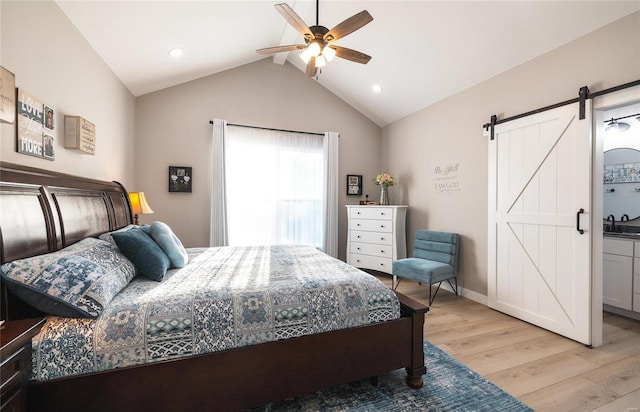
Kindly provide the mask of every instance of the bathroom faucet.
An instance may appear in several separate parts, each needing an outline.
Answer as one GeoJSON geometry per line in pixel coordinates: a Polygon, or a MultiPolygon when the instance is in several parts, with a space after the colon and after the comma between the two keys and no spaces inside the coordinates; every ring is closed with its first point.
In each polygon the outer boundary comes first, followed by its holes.
{"type": "Polygon", "coordinates": [[[627,214],[623,214],[621,218],[620,222],[629,221],[629,216],[627,214]]]}
{"type": "Polygon", "coordinates": [[[610,231],[614,232],[616,231],[615,222],[615,218],[612,214],[608,216],[606,220],[611,222],[611,226],[609,226],[610,231]]]}

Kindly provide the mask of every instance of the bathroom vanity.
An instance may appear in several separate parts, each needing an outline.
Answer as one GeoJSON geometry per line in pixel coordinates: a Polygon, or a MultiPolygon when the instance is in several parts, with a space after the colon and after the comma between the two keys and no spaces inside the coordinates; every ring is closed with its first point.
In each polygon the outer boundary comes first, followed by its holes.
{"type": "Polygon", "coordinates": [[[619,314],[640,319],[640,233],[605,233],[603,245],[603,299],[604,309],[619,314]]]}

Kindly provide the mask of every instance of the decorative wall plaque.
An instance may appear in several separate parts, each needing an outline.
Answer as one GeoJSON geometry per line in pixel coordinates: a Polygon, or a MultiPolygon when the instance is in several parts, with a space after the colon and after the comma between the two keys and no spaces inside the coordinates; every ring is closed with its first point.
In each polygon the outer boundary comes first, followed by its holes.
{"type": "Polygon", "coordinates": [[[95,151],[96,136],[95,135],[95,126],[94,124],[79,116],[73,116],[65,115],[65,148],[79,151],[82,153],[94,155],[95,151]]]}
{"type": "Polygon", "coordinates": [[[16,129],[17,143],[17,152],[37,157],[44,157],[43,152],[43,103],[38,99],[23,89],[19,88],[17,94],[17,125],[16,129]]]}
{"type": "Polygon", "coordinates": [[[16,104],[15,78],[14,74],[4,68],[5,67],[0,66],[0,123],[6,123],[13,124],[15,120],[16,104]]]}

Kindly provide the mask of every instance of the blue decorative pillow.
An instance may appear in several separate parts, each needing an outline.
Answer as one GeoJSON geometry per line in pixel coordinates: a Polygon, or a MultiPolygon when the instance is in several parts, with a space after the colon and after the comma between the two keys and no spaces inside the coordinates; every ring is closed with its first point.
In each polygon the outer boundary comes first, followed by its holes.
{"type": "Polygon", "coordinates": [[[142,230],[138,228],[134,228],[130,230],[111,234],[121,252],[130,259],[143,276],[156,281],[161,281],[170,265],[170,260],[160,247],[155,243],[153,239],[142,230]]]}
{"type": "Polygon", "coordinates": [[[176,268],[183,268],[188,262],[188,255],[181,241],[173,232],[168,225],[162,222],[157,221],[152,223],[150,228],[151,236],[153,239],[161,248],[169,258],[171,262],[171,267],[176,268]]]}
{"type": "Polygon", "coordinates": [[[117,293],[125,287],[136,274],[134,265],[110,243],[94,238],[87,238],[59,251],[7,263],[1,266],[2,277],[8,288],[18,297],[35,308],[48,314],[66,317],[83,317],[96,318],[117,293]]]}

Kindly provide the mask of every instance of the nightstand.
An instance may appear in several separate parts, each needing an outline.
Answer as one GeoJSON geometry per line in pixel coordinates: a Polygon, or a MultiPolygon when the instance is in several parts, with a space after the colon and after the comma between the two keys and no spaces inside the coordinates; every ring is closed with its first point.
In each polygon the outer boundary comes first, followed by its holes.
{"type": "Polygon", "coordinates": [[[32,351],[31,340],[39,331],[45,322],[44,318],[29,319],[5,322],[0,330],[0,412],[20,412],[26,410],[26,389],[27,381],[31,372],[32,358],[32,351]]]}

